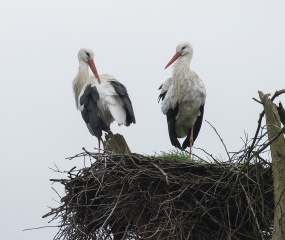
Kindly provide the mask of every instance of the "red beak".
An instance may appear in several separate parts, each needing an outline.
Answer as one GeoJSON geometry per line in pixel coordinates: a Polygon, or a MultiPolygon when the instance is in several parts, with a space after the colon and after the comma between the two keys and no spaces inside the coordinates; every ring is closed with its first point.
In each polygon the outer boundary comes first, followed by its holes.
{"type": "Polygon", "coordinates": [[[101,84],[101,81],[95,65],[93,59],[90,59],[88,62],[88,64],[90,68],[95,76],[95,77],[98,81],[99,84],[101,84]]]}
{"type": "Polygon", "coordinates": [[[172,58],[166,66],[165,69],[168,67],[180,57],[181,55],[178,51],[172,58]]]}

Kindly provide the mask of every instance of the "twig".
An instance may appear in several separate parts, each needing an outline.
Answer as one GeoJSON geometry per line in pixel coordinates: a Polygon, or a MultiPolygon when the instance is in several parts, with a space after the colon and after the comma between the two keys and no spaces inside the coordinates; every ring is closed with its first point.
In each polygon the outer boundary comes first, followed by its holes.
{"type": "Polygon", "coordinates": [[[246,162],[247,163],[254,157],[258,155],[264,150],[273,142],[283,133],[285,132],[285,125],[270,141],[268,141],[268,143],[263,145],[263,147],[262,147],[249,158],[246,162]]]}
{"type": "Polygon", "coordinates": [[[226,145],[225,145],[223,140],[219,134],[216,129],[211,123],[206,120],[205,120],[214,130],[218,136],[222,143],[228,156],[229,162],[231,162],[231,159],[228,151],[226,145]]]}
{"type": "Polygon", "coordinates": [[[271,101],[274,101],[275,98],[284,93],[285,93],[285,89],[280,89],[282,90],[277,90],[274,94],[271,99],[271,101]]]}
{"type": "Polygon", "coordinates": [[[92,154],[83,147],[82,150],[86,152],[89,156],[95,159],[98,159],[92,155],[94,154],[92,154]]]}
{"type": "MultiPolygon", "coordinates": [[[[260,114],[259,121],[258,119],[258,124],[255,135],[253,139],[253,141],[249,149],[248,153],[248,157],[249,157],[255,145],[256,140],[261,126],[262,118],[264,117],[265,111],[263,110],[260,114]]],[[[285,89],[281,89],[281,90],[276,91],[273,96],[272,95],[271,101],[274,101],[275,98],[284,93],[285,93],[285,89]]],[[[258,102],[260,102],[259,100],[258,102]]]]}
{"type": "Polygon", "coordinates": [[[65,226],[63,225],[58,225],[56,226],[46,226],[31,228],[21,230],[24,231],[28,231],[41,229],[46,228],[56,228],[54,227],[59,228],[65,226]]]}
{"type": "Polygon", "coordinates": [[[202,151],[212,158],[212,159],[216,164],[220,164],[220,162],[216,159],[214,158],[212,154],[209,153],[205,150],[201,148],[195,147],[194,148],[202,151]]]}
{"type": "Polygon", "coordinates": [[[100,228],[101,229],[103,229],[106,225],[108,222],[108,221],[114,212],[114,210],[115,210],[117,206],[123,190],[125,188],[122,186],[119,196],[118,195],[117,200],[113,208],[112,209],[112,210],[109,215],[104,222],[100,228]]]}
{"type": "Polygon", "coordinates": [[[233,185],[233,187],[229,195],[228,196],[226,201],[227,205],[235,187],[240,178],[240,174],[241,175],[252,158],[258,155],[264,150],[273,142],[285,131],[285,125],[278,133],[278,134],[274,137],[266,144],[264,144],[262,148],[261,148],[256,152],[249,158],[247,159],[239,171],[236,177],[236,179],[233,185]]]}
{"type": "Polygon", "coordinates": [[[55,188],[51,187],[56,193],[60,199],[62,198],[58,192],[57,192],[55,188]]]}
{"type": "Polygon", "coordinates": [[[253,97],[252,99],[257,102],[261,104],[263,103],[259,100],[253,97]]]}
{"type": "Polygon", "coordinates": [[[156,168],[165,176],[165,180],[167,184],[168,186],[169,184],[168,175],[162,170],[164,169],[162,169],[156,164],[152,162],[149,163],[156,168]]]}
{"type": "Polygon", "coordinates": [[[245,189],[242,183],[240,183],[240,185],[242,188],[246,197],[247,202],[252,213],[257,226],[259,232],[261,237],[262,237],[262,240],[264,240],[260,226],[260,225],[257,218],[254,210],[253,210],[251,202],[247,193],[245,190],[245,189]]]}

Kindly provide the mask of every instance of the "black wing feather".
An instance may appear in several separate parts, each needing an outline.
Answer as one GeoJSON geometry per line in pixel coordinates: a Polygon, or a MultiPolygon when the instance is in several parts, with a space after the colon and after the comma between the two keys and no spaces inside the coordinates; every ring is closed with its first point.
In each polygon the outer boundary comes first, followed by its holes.
{"type": "Polygon", "coordinates": [[[128,126],[132,123],[136,123],[136,121],[133,109],[132,104],[127,91],[126,87],[121,83],[117,81],[110,81],[110,82],[121,99],[123,101],[125,110],[126,110],[126,126],[128,126]]]}
{"type": "Polygon", "coordinates": [[[173,146],[178,147],[176,148],[181,148],[180,142],[178,141],[175,129],[175,119],[179,111],[179,104],[177,103],[176,107],[174,109],[170,108],[166,114],[167,117],[168,129],[170,140],[173,146]]]}
{"type": "Polygon", "coordinates": [[[79,102],[82,107],[83,105],[83,108],[81,112],[83,118],[91,134],[96,136],[97,138],[101,138],[102,134],[102,130],[105,131],[109,131],[110,127],[100,118],[98,109],[97,102],[99,99],[99,94],[95,86],[93,88],[90,83],[85,89],[84,92],[80,98],[79,102]]]}
{"type": "MultiPolygon", "coordinates": [[[[200,106],[200,116],[198,116],[194,124],[193,137],[193,144],[197,137],[201,128],[203,119],[204,108],[204,104],[200,106]]],[[[191,127],[188,132],[187,136],[182,145],[182,148],[185,149],[188,147],[190,147],[190,139],[191,127]]]]}
{"type": "MultiPolygon", "coordinates": [[[[167,91],[166,91],[163,93],[159,94],[158,98],[158,102],[160,102],[160,100],[164,100],[164,99],[166,95],[167,91]]],[[[160,90],[161,90],[163,85],[163,84],[157,89],[160,90]]]]}
{"type": "Polygon", "coordinates": [[[89,97],[91,90],[91,85],[88,85],[85,89],[83,94],[80,98],[80,101],[79,102],[81,106],[84,105],[82,106],[87,106],[89,101],[89,97]]]}

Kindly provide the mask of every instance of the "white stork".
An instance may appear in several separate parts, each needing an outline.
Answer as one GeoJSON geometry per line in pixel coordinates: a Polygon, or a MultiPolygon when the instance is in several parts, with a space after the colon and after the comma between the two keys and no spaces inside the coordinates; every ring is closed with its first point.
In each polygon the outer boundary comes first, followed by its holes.
{"type": "Polygon", "coordinates": [[[99,155],[100,153],[100,142],[102,139],[102,131],[110,132],[110,124],[115,120],[120,125],[124,124],[124,125],[128,126],[132,123],[136,122],[132,105],[126,87],[111,75],[105,74],[99,76],[93,60],[94,58],[94,54],[92,50],[87,48],[83,48],[78,51],[79,69],[77,75],[73,81],[73,89],[75,98],[76,106],[80,111],[89,131],[92,135],[97,137],[98,141],[99,155]],[[89,66],[94,75],[89,75],[89,66]]]}
{"type": "Polygon", "coordinates": [[[186,42],[180,42],[176,48],[176,53],[166,66],[165,69],[175,62],[173,70],[172,77],[168,78],[160,87],[161,92],[159,96],[158,101],[162,100],[161,108],[163,113],[167,116],[168,128],[170,140],[173,146],[182,149],[186,149],[189,145],[191,154],[193,144],[199,133],[202,123],[204,108],[206,97],[206,92],[204,84],[195,72],[191,70],[189,66],[193,55],[193,49],[190,43],[186,42]],[[181,148],[181,145],[177,138],[183,138],[186,137],[181,148]]]}

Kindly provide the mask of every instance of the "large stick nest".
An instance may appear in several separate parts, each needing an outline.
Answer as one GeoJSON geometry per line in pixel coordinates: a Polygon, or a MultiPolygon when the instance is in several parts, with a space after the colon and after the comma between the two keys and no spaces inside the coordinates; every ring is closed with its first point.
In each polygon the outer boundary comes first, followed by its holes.
{"type": "Polygon", "coordinates": [[[59,219],[60,223],[59,230],[54,239],[82,240],[97,239],[214,239],[226,239],[230,236],[234,239],[269,239],[271,235],[274,203],[271,166],[258,163],[248,165],[243,172],[239,164],[206,163],[200,164],[156,159],[136,154],[125,155],[105,155],[100,157],[100,161],[94,160],[95,156],[89,153],[82,153],[75,157],[88,156],[94,163],[90,166],[79,170],[73,169],[67,172],[67,179],[53,179],[52,181],[59,182],[65,186],[66,195],[61,199],[62,203],[58,208],[54,208],[43,217],[53,216],[52,220],[59,219]]]}

